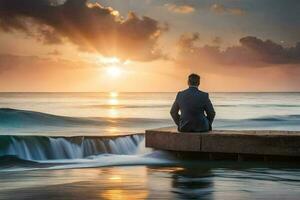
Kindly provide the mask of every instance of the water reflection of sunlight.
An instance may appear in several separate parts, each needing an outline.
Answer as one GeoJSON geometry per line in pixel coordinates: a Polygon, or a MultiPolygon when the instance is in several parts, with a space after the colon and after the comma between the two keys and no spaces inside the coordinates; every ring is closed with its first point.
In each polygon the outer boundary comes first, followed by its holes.
{"type": "Polygon", "coordinates": [[[119,96],[119,93],[117,92],[111,92],[109,93],[110,97],[115,98],[119,96]]]}
{"type": "Polygon", "coordinates": [[[170,167],[166,168],[155,168],[156,173],[158,170],[160,172],[173,173],[177,172],[182,171],[185,169],[181,167],[170,167]]]}
{"type": "Polygon", "coordinates": [[[114,189],[110,189],[110,190],[103,191],[105,192],[100,196],[106,199],[112,200],[127,199],[133,200],[138,199],[146,199],[148,196],[148,192],[146,191],[137,190],[133,190],[129,191],[130,190],[114,189]]]}
{"type": "MultiPolygon", "coordinates": [[[[105,185],[108,186],[108,190],[102,191],[100,195],[101,198],[108,199],[116,200],[121,199],[128,199],[132,200],[139,199],[145,199],[147,198],[149,194],[146,188],[147,182],[147,171],[144,167],[142,168],[135,168],[135,170],[121,169],[108,169],[106,173],[108,177],[107,181],[105,185]],[[137,186],[137,188],[130,188],[128,191],[128,186],[132,185],[137,186]]],[[[106,179],[101,179],[104,180],[106,179]]]]}
{"type": "Polygon", "coordinates": [[[110,98],[108,100],[108,104],[111,106],[108,111],[109,117],[110,117],[114,118],[119,117],[119,112],[117,106],[119,105],[118,94],[117,92],[110,92],[109,95],[110,98]]]}
{"type": "Polygon", "coordinates": [[[109,103],[108,101],[109,105],[118,105],[119,103],[118,99],[114,98],[109,99],[109,103]]]}
{"type": "Polygon", "coordinates": [[[115,118],[119,117],[119,113],[117,109],[113,107],[109,109],[109,115],[111,118],[115,118]]]}
{"type": "Polygon", "coordinates": [[[118,182],[122,179],[121,177],[117,175],[112,175],[114,176],[109,177],[109,180],[119,181],[118,182]]]}
{"type": "Polygon", "coordinates": [[[115,127],[110,127],[106,130],[110,133],[118,133],[119,131],[120,130],[115,127]]]}

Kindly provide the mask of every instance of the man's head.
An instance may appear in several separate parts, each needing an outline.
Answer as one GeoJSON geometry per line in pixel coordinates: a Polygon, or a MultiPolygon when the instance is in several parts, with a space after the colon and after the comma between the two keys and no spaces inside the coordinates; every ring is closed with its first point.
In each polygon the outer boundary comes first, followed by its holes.
{"type": "Polygon", "coordinates": [[[200,83],[200,76],[196,74],[193,73],[189,75],[188,78],[188,85],[190,86],[194,86],[198,87],[200,83]]]}

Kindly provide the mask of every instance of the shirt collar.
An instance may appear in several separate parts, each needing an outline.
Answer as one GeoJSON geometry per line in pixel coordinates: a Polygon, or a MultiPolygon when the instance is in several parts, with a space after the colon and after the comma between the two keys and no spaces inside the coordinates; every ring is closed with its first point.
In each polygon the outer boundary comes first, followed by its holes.
{"type": "Polygon", "coordinates": [[[189,86],[189,88],[193,88],[198,89],[198,87],[196,86],[189,86]]]}

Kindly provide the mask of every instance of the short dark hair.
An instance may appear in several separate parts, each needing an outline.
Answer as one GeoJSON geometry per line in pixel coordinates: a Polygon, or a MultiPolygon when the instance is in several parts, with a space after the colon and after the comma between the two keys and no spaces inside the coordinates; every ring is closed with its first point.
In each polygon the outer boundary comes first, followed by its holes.
{"type": "Polygon", "coordinates": [[[199,86],[200,82],[200,76],[196,74],[193,73],[189,75],[188,78],[188,84],[191,86],[199,86]]]}

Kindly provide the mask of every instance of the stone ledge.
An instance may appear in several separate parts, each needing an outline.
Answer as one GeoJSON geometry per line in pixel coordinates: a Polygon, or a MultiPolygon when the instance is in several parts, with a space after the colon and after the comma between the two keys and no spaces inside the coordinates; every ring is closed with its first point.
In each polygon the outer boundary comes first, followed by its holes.
{"type": "Polygon", "coordinates": [[[166,128],[162,128],[150,130],[146,130],[145,139],[146,147],[149,147],[157,149],[181,152],[191,152],[214,153],[229,153],[240,154],[263,155],[290,156],[300,156],[300,132],[294,131],[242,131],[220,130],[215,130],[210,132],[200,133],[182,133],[177,131],[176,127],[168,127],[166,128]]]}

